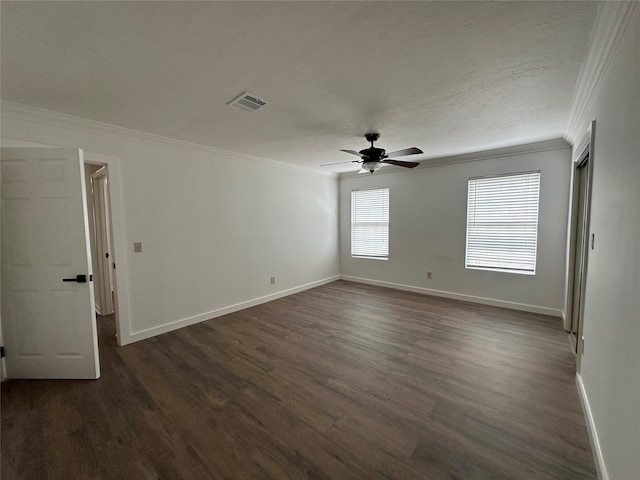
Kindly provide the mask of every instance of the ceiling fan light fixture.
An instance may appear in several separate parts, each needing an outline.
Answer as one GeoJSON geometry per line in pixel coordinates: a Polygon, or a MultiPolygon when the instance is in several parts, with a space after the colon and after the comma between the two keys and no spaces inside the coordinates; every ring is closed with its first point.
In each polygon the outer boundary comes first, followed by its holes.
{"type": "Polygon", "coordinates": [[[362,168],[372,173],[376,171],[382,167],[382,163],[378,161],[364,161],[362,164],[362,168]]]}

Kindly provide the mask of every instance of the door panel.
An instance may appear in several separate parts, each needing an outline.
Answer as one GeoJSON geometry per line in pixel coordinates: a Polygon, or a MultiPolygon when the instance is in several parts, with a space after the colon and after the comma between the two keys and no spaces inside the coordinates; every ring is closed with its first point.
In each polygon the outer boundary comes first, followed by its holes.
{"type": "Polygon", "coordinates": [[[91,283],[63,282],[63,278],[74,278],[77,274],[92,275],[88,239],[87,207],[85,198],[82,151],[73,149],[3,148],[1,167],[2,191],[2,316],[8,378],[99,378],[99,369],[96,326],[91,283]]]}

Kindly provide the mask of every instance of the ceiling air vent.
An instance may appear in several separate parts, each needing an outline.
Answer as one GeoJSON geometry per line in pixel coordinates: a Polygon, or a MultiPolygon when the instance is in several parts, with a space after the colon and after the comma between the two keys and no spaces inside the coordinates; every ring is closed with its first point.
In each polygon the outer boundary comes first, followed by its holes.
{"type": "Polygon", "coordinates": [[[253,94],[246,92],[244,92],[230,102],[227,104],[233,106],[245,111],[255,111],[269,103],[265,100],[260,98],[253,94]]]}

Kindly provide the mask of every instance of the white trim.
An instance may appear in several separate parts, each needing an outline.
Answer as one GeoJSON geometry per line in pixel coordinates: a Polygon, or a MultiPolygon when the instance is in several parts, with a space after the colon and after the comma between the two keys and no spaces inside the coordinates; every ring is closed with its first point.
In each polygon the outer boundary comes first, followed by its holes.
{"type": "Polygon", "coordinates": [[[84,133],[108,136],[124,136],[134,140],[158,146],[158,144],[188,149],[197,153],[222,157],[230,160],[246,162],[255,165],[269,166],[284,169],[320,176],[327,176],[337,178],[337,174],[261,157],[238,153],[214,147],[202,145],[153,134],[83,118],[30,106],[5,100],[0,102],[0,113],[4,117],[50,126],[72,129],[84,133]]]}
{"type": "MultiPolygon", "coordinates": [[[[556,138],[548,140],[481,151],[464,154],[427,159],[421,160],[421,163],[413,170],[425,168],[484,160],[528,154],[561,149],[571,148],[571,145],[565,140],[561,138],[556,138]]],[[[401,167],[387,167],[376,170],[375,175],[394,173],[405,170],[401,167]]],[[[360,172],[344,172],[339,175],[339,178],[357,177],[360,172]]]]}
{"type": "Polygon", "coordinates": [[[637,2],[604,2],[599,8],[595,23],[595,27],[589,42],[589,52],[580,70],[573,95],[572,105],[566,130],[566,135],[569,143],[574,143],[581,130],[581,121],[592,107],[610,65],[613,60],[617,47],[635,8],[637,2]]]}
{"type": "Polygon", "coordinates": [[[576,380],[579,396],[585,417],[588,432],[593,454],[598,477],[599,480],[609,480],[609,476],[607,472],[606,466],[598,437],[594,420],[583,381],[581,376],[578,372],[576,375],[576,380]]]}
{"type": "Polygon", "coordinates": [[[475,296],[446,291],[429,289],[422,287],[408,285],[376,280],[342,275],[341,279],[348,281],[401,290],[464,301],[481,304],[500,307],[552,316],[561,318],[563,313],[561,309],[554,309],[546,307],[506,301],[495,299],[475,296]]]}
{"type": "Polygon", "coordinates": [[[221,308],[193,316],[170,322],[166,324],[131,333],[126,339],[122,337],[120,345],[124,345],[142,340],[198,323],[268,302],[313,288],[341,279],[339,275],[330,277],[309,283],[243,302],[221,308]]]}
{"type": "Polygon", "coordinates": [[[54,145],[48,144],[44,144],[5,137],[0,137],[0,142],[2,147],[19,148],[52,148],[61,147],[54,145]]]}

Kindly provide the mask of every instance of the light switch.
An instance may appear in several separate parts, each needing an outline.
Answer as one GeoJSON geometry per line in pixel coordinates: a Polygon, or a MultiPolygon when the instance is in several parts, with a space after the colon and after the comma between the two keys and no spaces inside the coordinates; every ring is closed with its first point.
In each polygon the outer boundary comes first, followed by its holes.
{"type": "Polygon", "coordinates": [[[140,242],[135,242],[134,245],[134,251],[135,253],[139,253],[142,252],[142,243],[140,242]]]}

